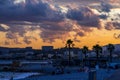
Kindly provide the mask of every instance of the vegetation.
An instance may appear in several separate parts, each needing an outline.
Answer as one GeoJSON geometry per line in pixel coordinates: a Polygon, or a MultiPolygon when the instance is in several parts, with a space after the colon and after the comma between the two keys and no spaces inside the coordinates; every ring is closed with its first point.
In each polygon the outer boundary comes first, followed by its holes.
{"type": "Polygon", "coordinates": [[[108,44],[107,49],[109,52],[110,53],[109,58],[110,62],[112,62],[112,54],[115,48],[113,44],[108,44]]]}
{"type": "Polygon", "coordinates": [[[83,46],[82,51],[82,52],[85,56],[85,60],[87,58],[88,48],[87,46],[83,46]]]}
{"type": "Polygon", "coordinates": [[[68,48],[69,56],[69,67],[70,65],[71,57],[70,50],[73,45],[73,41],[70,39],[68,39],[66,43],[66,47],[68,48]]]}
{"type": "Polygon", "coordinates": [[[95,44],[97,45],[93,46],[93,50],[95,51],[97,60],[97,64],[98,64],[99,56],[100,53],[102,53],[102,48],[99,44],[95,44]]]}
{"type": "MultiPolygon", "coordinates": [[[[87,58],[88,48],[87,46],[83,46],[82,50],[81,48],[83,54],[85,55],[85,60],[87,58]]],[[[82,60],[82,63],[84,66],[83,62],[82,60]]],[[[85,63],[86,65],[86,62],[85,63]]]]}

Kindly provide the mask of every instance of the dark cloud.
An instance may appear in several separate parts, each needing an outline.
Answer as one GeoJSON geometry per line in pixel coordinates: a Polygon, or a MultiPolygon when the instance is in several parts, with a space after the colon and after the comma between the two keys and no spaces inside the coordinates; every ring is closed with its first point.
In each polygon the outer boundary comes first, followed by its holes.
{"type": "Polygon", "coordinates": [[[105,14],[102,14],[98,16],[100,17],[100,18],[105,20],[106,19],[109,17],[105,14]]]}
{"type": "Polygon", "coordinates": [[[27,39],[25,37],[23,41],[27,44],[28,44],[28,45],[32,43],[33,42],[27,39]]]}
{"type": "Polygon", "coordinates": [[[120,23],[116,22],[107,22],[105,26],[105,29],[110,30],[116,29],[120,29],[120,23]]]}
{"type": "Polygon", "coordinates": [[[85,33],[80,31],[80,32],[77,33],[77,35],[81,36],[85,36],[85,33]]]}
{"type": "Polygon", "coordinates": [[[31,44],[33,42],[30,40],[36,40],[38,39],[32,36],[26,36],[23,38],[23,42],[27,44],[31,44]]]}
{"type": "MultiPolygon", "coordinates": [[[[8,31],[6,34],[7,41],[8,40],[12,40],[14,44],[21,44],[23,43],[19,42],[19,38],[17,34],[15,33],[10,32],[12,31],[8,31]]],[[[6,41],[5,44],[7,43],[6,41]]],[[[10,44],[10,43],[9,42],[9,44],[10,44]]]]}
{"type": "Polygon", "coordinates": [[[17,37],[17,35],[16,34],[11,32],[12,31],[10,31],[6,33],[6,38],[11,39],[16,39],[17,37]]]}
{"type": "Polygon", "coordinates": [[[69,32],[73,30],[73,26],[71,24],[70,26],[68,22],[67,24],[66,20],[65,22],[58,22],[60,23],[53,22],[49,23],[45,23],[41,25],[41,29],[42,31],[40,35],[44,42],[45,41],[50,42],[54,42],[56,38],[57,39],[62,39],[69,36],[69,32]]]}
{"type": "Polygon", "coordinates": [[[82,8],[74,9],[70,9],[67,14],[67,17],[70,19],[77,21],[78,23],[79,24],[83,26],[95,27],[99,27],[100,26],[99,23],[100,23],[98,15],[97,15],[88,7],[84,7],[82,8]]]}
{"type": "Polygon", "coordinates": [[[4,0],[2,0],[0,6],[0,12],[1,10],[0,14],[0,18],[1,16],[0,22],[13,21],[24,21],[37,22],[44,21],[42,20],[58,21],[63,19],[63,15],[61,15],[61,14],[56,8],[55,10],[53,5],[52,7],[52,5],[47,3],[48,2],[44,2],[44,0],[36,0],[38,1],[34,0],[26,0],[26,3],[16,4],[15,5],[14,0],[7,0],[4,2],[4,0]],[[5,5],[3,5],[1,4],[5,3],[5,5]]]}
{"type": "Polygon", "coordinates": [[[90,27],[94,27],[98,28],[102,26],[100,26],[100,22],[99,18],[93,17],[89,18],[89,19],[82,22],[78,22],[79,24],[85,27],[88,27],[86,26],[90,27]]]}
{"type": "Polygon", "coordinates": [[[67,14],[67,18],[74,20],[80,21],[84,19],[84,15],[80,9],[70,9],[67,14]]]}
{"type": "Polygon", "coordinates": [[[98,16],[102,19],[107,19],[109,16],[109,12],[111,12],[111,9],[114,7],[109,3],[110,1],[109,0],[107,1],[101,1],[99,8],[97,10],[102,14],[98,16]]]}
{"type": "Polygon", "coordinates": [[[111,11],[112,7],[112,5],[107,2],[103,1],[102,3],[101,1],[101,12],[106,12],[107,13],[111,11]]]}
{"type": "Polygon", "coordinates": [[[14,34],[18,33],[19,36],[23,37],[27,30],[28,29],[24,29],[26,28],[21,26],[15,25],[17,26],[13,25],[12,25],[9,30],[9,32],[10,30],[12,34],[14,34]]]}
{"type": "MultiPolygon", "coordinates": [[[[62,31],[57,34],[62,33],[63,33],[62,30],[66,30],[68,29],[62,26],[61,28],[58,24],[51,25],[52,22],[56,22],[56,23],[60,21],[63,21],[64,19],[64,14],[60,11],[53,5],[48,3],[48,1],[46,0],[47,1],[41,0],[26,0],[26,2],[24,3],[16,4],[15,5],[14,0],[8,0],[4,1],[2,0],[0,3],[0,8],[1,12],[0,13],[0,18],[1,16],[0,22],[6,24],[10,27],[7,32],[6,34],[6,38],[11,39],[13,39],[17,44],[17,40],[19,37],[23,37],[24,38],[23,41],[28,44],[29,44],[32,42],[28,39],[32,39],[24,36],[25,34],[26,33],[30,31],[34,31],[35,30],[40,29],[40,26],[42,26],[41,29],[42,31],[41,37],[43,37],[43,39],[47,36],[46,33],[49,33],[48,37],[51,33],[52,37],[56,33],[55,31],[59,29],[61,29],[58,31],[62,31]],[[46,21],[50,22],[49,21],[51,22],[50,24],[45,24],[42,22],[46,21]],[[29,26],[33,26],[31,27],[26,27],[26,25],[29,26]],[[25,23],[25,21],[29,22],[29,23],[25,23]],[[47,30],[48,30],[48,32],[44,31],[47,30]],[[39,27],[35,27],[38,25],[39,27]],[[31,21],[33,23],[30,23],[31,21]],[[48,27],[49,26],[51,27],[48,27]]],[[[0,30],[5,32],[5,29],[1,27],[0,26],[0,30]]]]}
{"type": "Polygon", "coordinates": [[[107,22],[105,26],[105,29],[109,30],[113,30],[114,28],[114,26],[112,22],[107,22]]]}
{"type": "Polygon", "coordinates": [[[120,29],[120,22],[113,22],[113,27],[114,25],[115,29],[120,29]]]}
{"type": "Polygon", "coordinates": [[[11,5],[12,4],[11,0],[0,0],[0,5],[2,6],[7,5],[11,5]]]}
{"type": "Polygon", "coordinates": [[[28,32],[34,31],[40,28],[39,26],[37,27],[34,25],[35,26],[27,25],[13,24],[8,24],[9,28],[5,31],[6,30],[2,31],[4,30],[1,31],[6,32],[6,38],[11,40],[16,44],[22,44],[22,42],[19,42],[19,39],[20,37],[23,38],[23,42],[27,43],[26,44],[30,43],[29,39],[31,39],[38,40],[36,38],[30,35],[31,36],[26,37],[25,34],[28,32]]]}

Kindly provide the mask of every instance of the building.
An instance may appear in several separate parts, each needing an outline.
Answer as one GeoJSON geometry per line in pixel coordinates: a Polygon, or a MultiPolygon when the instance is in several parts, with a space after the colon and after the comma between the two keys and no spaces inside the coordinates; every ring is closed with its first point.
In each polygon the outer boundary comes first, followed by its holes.
{"type": "Polygon", "coordinates": [[[42,46],[42,51],[46,51],[45,52],[49,51],[53,51],[53,46],[42,46]]]}
{"type": "Polygon", "coordinates": [[[1,47],[0,48],[0,54],[8,54],[9,52],[9,48],[1,47]]]}

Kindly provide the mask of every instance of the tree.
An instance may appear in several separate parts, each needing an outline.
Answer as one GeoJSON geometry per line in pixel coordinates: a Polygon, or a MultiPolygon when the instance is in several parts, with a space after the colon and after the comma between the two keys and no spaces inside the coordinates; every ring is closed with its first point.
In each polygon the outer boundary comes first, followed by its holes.
{"type": "MultiPolygon", "coordinates": [[[[82,51],[82,52],[85,56],[85,60],[87,57],[87,55],[86,55],[88,51],[88,47],[87,46],[83,46],[82,51]]],[[[84,64],[83,63],[83,59],[82,62],[83,66],[84,64]]],[[[85,63],[86,65],[86,60],[85,63]]]]}
{"type": "Polygon", "coordinates": [[[73,44],[73,41],[70,39],[68,39],[66,43],[66,47],[68,48],[69,56],[69,67],[70,65],[71,57],[70,50],[73,44]]]}
{"type": "Polygon", "coordinates": [[[82,51],[82,52],[85,56],[85,60],[87,57],[87,55],[86,55],[88,51],[88,47],[87,46],[83,46],[82,51]]]}
{"type": "Polygon", "coordinates": [[[97,60],[97,64],[98,64],[99,56],[100,53],[102,53],[102,48],[99,44],[95,44],[97,45],[93,46],[93,50],[95,51],[97,60]]]}
{"type": "Polygon", "coordinates": [[[112,62],[112,54],[115,48],[113,44],[108,44],[107,49],[109,52],[110,53],[109,58],[110,62],[112,62]]]}

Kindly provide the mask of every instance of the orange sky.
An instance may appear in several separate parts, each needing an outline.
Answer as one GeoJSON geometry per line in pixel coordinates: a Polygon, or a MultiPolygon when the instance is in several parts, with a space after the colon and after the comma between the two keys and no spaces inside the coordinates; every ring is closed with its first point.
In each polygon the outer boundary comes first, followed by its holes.
{"type": "MultiPolygon", "coordinates": [[[[98,30],[99,29],[94,29],[94,31],[87,34],[85,34],[87,35],[83,37],[79,37],[77,38],[81,41],[79,42],[74,42],[75,46],[76,47],[80,47],[80,48],[84,46],[85,45],[89,47],[89,49],[91,49],[93,45],[98,44],[102,45],[101,46],[105,45],[109,43],[116,44],[120,44],[120,39],[116,39],[113,37],[114,33],[115,33],[119,34],[120,32],[120,30],[115,30],[109,31],[104,29],[98,30]]],[[[5,36],[4,35],[0,36],[0,38],[2,42],[1,41],[1,46],[10,47],[24,47],[31,46],[36,49],[40,49],[42,45],[43,46],[48,46],[46,45],[50,46],[53,45],[55,49],[56,48],[60,48],[65,46],[65,41],[63,44],[62,40],[57,40],[51,44],[52,43],[46,43],[42,41],[43,40],[38,37],[40,36],[34,33],[33,35],[37,35],[35,36],[40,40],[36,41],[34,40],[33,39],[32,44],[28,45],[26,44],[22,44],[18,45],[20,44],[17,45],[13,43],[12,44],[7,46],[7,45],[2,44],[3,41],[4,43],[5,36]]],[[[13,41],[9,40],[7,41],[11,41],[11,42],[13,41]]],[[[2,33],[0,33],[0,34],[4,34],[2,33]]],[[[72,40],[72,37],[71,38],[72,40]]]]}

